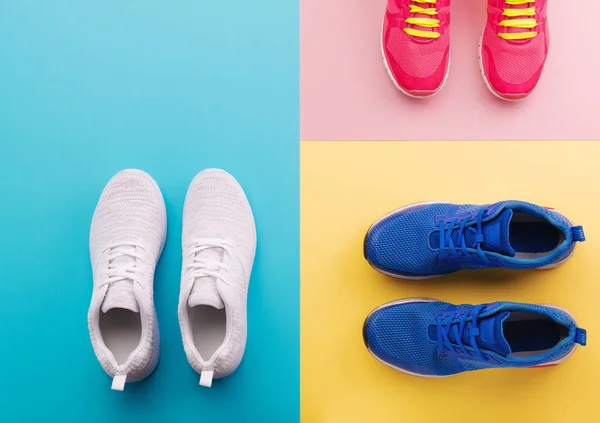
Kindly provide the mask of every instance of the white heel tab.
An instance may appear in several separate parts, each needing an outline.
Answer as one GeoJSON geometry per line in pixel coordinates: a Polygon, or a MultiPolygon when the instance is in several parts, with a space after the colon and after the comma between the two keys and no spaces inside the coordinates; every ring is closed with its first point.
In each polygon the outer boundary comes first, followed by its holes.
{"type": "Polygon", "coordinates": [[[119,375],[114,376],[111,388],[113,390],[119,391],[123,391],[125,386],[127,375],[121,375],[123,374],[119,375]]]}
{"type": "Polygon", "coordinates": [[[202,371],[201,373],[200,382],[200,386],[202,386],[210,388],[212,384],[213,374],[214,376],[214,371],[210,370],[211,371],[202,371]]]}

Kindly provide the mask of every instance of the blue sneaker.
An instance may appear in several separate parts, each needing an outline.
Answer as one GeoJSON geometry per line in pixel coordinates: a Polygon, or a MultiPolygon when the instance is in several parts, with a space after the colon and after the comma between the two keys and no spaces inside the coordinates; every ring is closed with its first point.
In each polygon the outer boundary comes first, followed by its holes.
{"type": "Polygon", "coordinates": [[[411,279],[424,279],[452,273],[462,269],[495,268],[521,269],[534,268],[553,268],[565,262],[573,255],[576,242],[585,241],[582,226],[574,226],[565,216],[553,210],[521,201],[504,201],[493,204],[480,206],[436,202],[413,204],[389,213],[371,226],[366,235],[364,243],[364,255],[368,262],[377,270],[390,276],[411,279]]]}
{"type": "Polygon", "coordinates": [[[363,335],[366,346],[377,359],[387,365],[401,371],[418,376],[439,377],[452,375],[467,371],[491,368],[520,368],[552,366],[561,363],[573,353],[577,345],[586,345],[586,330],[578,328],[574,319],[567,311],[557,307],[506,302],[477,305],[454,305],[436,300],[423,298],[410,298],[383,305],[369,314],[364,324],[363,335]]]}

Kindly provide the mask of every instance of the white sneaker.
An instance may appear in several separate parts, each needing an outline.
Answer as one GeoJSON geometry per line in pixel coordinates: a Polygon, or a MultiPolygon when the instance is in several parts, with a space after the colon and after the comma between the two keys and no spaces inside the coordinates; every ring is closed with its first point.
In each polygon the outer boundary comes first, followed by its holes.
{"type": "Polygon", "coordinates": [[[158,185],[148,174],[138,170],[124,170],[115,175],[106,186],[97,205],[92,222],[90,234],[90,252],[94,282],[93,293],[88,315],[89,332],[95,353],[105,371],[113,378],[112,390],[123,390],[126,382],[134,382],[149,376],[156,367],[159,357],[159,333],[155,312],[153,297],[154,270],[163,248],[166,236],[166,213],[164,201],[158,185]]]}
{"type": "Polygon", "coordinates": [[[201,172],[194,178],[187,192],[183,214],[183,232],[182,236],[183,256],[181,287],[178,312],[184,347],[190,365],[201,375],[200,385],[210,387],[214,378],[224,377],[235,371],[242,359],[246,343],[247,331],[246,307],[248,286],[256,249],[256,230],[252,211],[242,188],[234,178],[223,170],[209,169],[201,172]]]}

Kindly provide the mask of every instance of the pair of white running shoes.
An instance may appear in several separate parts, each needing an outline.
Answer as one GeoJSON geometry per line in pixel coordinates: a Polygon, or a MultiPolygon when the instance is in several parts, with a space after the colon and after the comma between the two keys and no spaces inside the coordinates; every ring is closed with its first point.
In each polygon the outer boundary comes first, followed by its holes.
{"type": "MultiPolygon", "coordinates": [[[[164,199],[156,182],[147,174],[139,170],[124,170],[113,176],[103,191],[93,217],[90,234],[90,251],[94,284],[88,319],[89,332],[95,353],[104,370],[113,378],[112,390],[123,390],[126,383],[139,381],[153,373],[159,359],[160,339],[154,304],[154,273],[166,239],[167,220],[164,199]]],[[[248,286],[256,249],[256,230],[252,211],[243,189],[233,177],[223,170],[209,169],[201,172],[194,178],[187,192],[183,213],[182,248],[182,267],[178,313],[184,348],[190,365],[200,374],[200,385],[210,387],[213,379],[227,376],[237,369],[243,356],[247,334],[246,306],[248,286]]]]}

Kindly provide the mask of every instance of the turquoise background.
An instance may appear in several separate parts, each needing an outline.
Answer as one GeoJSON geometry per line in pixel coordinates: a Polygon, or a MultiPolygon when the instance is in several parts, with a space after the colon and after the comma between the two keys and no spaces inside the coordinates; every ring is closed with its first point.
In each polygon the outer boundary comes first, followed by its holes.
{"type": "Polygon", "coordinates": [[[0,422],[58,421],[63,422],[290,422],[299,421],[299,125],[298,2],[277,0],[181,1],[6,1],[0,2],[0,362],[0,422]],[[156,178],[167,203],[169,235],[155,279],[156,303],[162,338],[161,361],[155,373],[143,382],[127,386],[123,393],[109,391],[111,382],[96,360],[87,331],[87,313],[92,285],[88,251],[88,235],[92,214],[103,187],[117,170],[133,167],[143,169],[156,178]],[[255,214],[258,231],[258,250],[249,293],[249,336],[245,357],[238,371],[207,389],[198,386],[199,377],[188,365],[181,342],[177,316],[181,254],[181,214],[186,188],[196,173],[207,167],[222,167],[234,175],[246,190],[255,214]]]}

